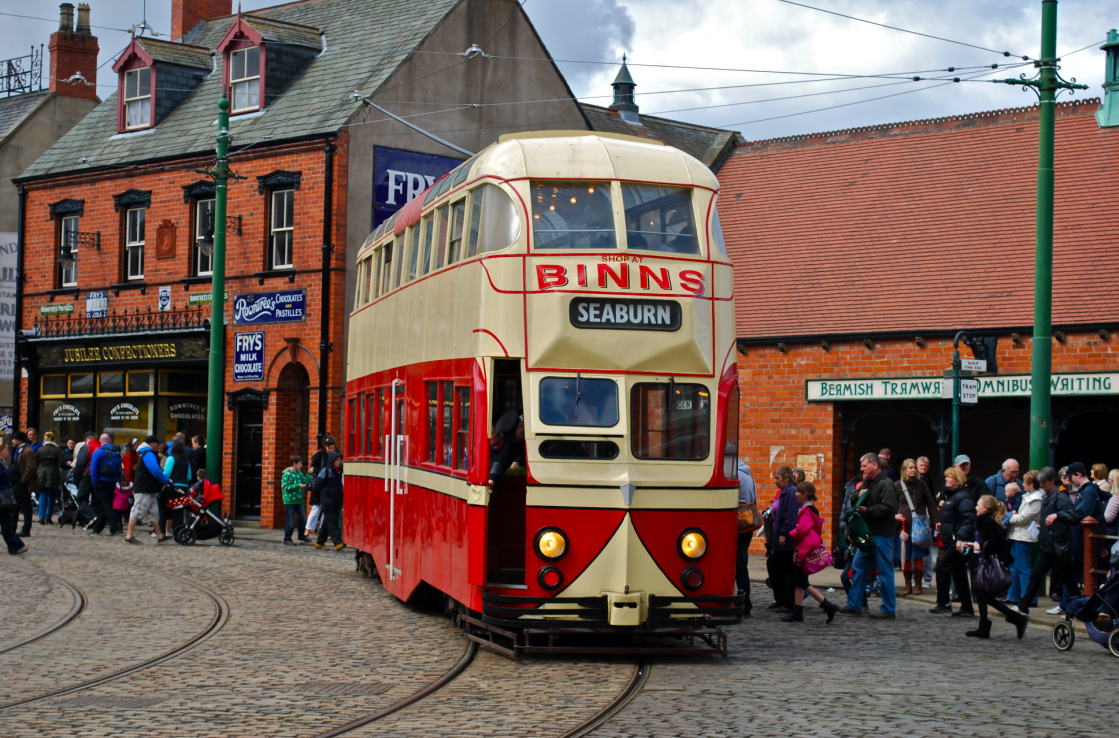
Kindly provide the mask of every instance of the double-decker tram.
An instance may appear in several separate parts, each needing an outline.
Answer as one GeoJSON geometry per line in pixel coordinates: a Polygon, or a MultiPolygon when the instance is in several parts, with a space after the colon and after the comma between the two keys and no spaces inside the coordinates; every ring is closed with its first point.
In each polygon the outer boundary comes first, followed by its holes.
{"type": "Polygon", "coordinates": [[[504,652],[601,648],[727,650],[721,625],[741,619],[744,598],[735,585],[738,409],[732,273],[716,215],[717,179],[701,162],[677,149],[632,137],[574,132],[508,134],[444,177],[373,231],[357,255],[358,283],[350,324],[345,406],[346,471],[344,523],[346,538],[391,593],[406,601],[421,588],[442,593],[471,638],[504,652]]]}

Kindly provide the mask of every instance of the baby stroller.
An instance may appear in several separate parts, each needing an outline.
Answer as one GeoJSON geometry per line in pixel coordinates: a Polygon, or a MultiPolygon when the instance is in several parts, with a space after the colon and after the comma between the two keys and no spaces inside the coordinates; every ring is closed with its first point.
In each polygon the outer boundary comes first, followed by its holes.
{"type": "Polygon", "coordinates": [[[230,546],[235,542],[235,529],[228,520],[220,517],[221,507],[220,503],[225,497],[219,485],[205,481],[201,489],[192,488],[184,495],[172,499],[168,504],[169,510],[182,512],[183,524],[173,527],[173,536],[177,543],[186,546],[192,545],[199,540],[205,540],[217,537],[221,545],[230,546]]]}
{"type": "Polygon", "coordinates": [[[1096,589],[1092,597],[1079,597],[1070,601],[1064,619],[1054,626],[1052,636],[1054,646],[1061,651],[1069,651],[1075,643],[1075,632],[1071,619],[1075,618],[1083,623],[1089,637],[1102,647],[1108,648],[1114,656],[1119,657],[1119,569],[1116,565],[1116,560],[1119,556],[1119,543],[1112,553],[1113,566],[1106,581],[1096,589]]]}

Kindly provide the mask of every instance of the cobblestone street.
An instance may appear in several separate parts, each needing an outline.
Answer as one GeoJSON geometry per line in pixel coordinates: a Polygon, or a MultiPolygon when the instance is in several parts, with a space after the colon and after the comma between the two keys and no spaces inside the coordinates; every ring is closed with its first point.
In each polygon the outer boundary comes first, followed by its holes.
{"type": "MultiPolygon", "coordinates": [[[[280,532],[239,530],[237,546],[156,544],[128,547],[118,538],[95,538],[76,531],[35,526],[29,556],[9,558],[0,573],[4,596],[0,610],[0,736],[82,735],[309,736],[323,733],[393,705],[438,679],[463,658],[467,642],[437,609],[401,604],[355,572],[352,553],[279,546],[280,532]],[[212,630],[212,636],[189,651],[101,684],[23,704],[14,704],[144,665],[212,630]],[[76,597],[63,581],[85,594],[85,608],[59,631],[18,646],[74,614],[76,597]]],[[[996,620],[992,640],[979,643],[962,635],[975,621],[927,615],[928,602],[903,601],[894,623],[841,615],[828,627],[819,608],[808,607],[804,625],[785,624],[764,607],[767,590],[757,584],[754,617],[729,630],[730,658],[655,658],[641,692],[593,735],[625,736],[856,735],[1050,735],[1071,730],[1077,735],[1113,735],[1113,718],[1079,695],[1078,677],[1114,673],[1115,658],[1082,636],[1070,654],[1054,650],[1048,628],[1034,624],[1020,643],[1009,625],[996,620]]],[[[398,712],[354,731],[350,735],[455,736],[563,735],[595,716],[624,691],[634,673],[635,658],[523,658],[517,661],[483,652],[449,686],[398,712]]]]}

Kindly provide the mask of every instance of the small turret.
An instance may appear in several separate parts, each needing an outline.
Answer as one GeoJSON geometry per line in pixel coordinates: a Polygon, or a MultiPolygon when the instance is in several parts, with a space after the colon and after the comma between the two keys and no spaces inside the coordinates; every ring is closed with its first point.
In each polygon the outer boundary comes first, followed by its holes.
{"type": "Polygon", "coordinates": [[[1097,121],[1100,127],[1114,127],[1119,126],[1119,31],[1113,29],[1108,32],[1106,43],[1100,48],[1106,52],[1104,90],[1104,95],[1102,103],[1096,114],[1097,121]]]}
{"type": "Polygon", "coordinates": [[[636,86],[629,72],[626,62],[626,56],[623,54],[623,64],[612,84],[614,91],[614,99],[609,108],[617,111],[625,121],[636,124],[640,122],[638,114],[639,109],[635,102],[634,91],[636,86]]]}

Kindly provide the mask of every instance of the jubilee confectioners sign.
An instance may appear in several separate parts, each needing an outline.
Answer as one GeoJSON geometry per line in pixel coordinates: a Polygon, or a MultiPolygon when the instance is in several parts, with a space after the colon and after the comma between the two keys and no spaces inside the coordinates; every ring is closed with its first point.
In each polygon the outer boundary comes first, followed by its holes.
{"type": "Polygon", "coordinates": [[[164,362],[205,359],[207,355],[204,338],[180,338],[160,340],[148,340],[127,342],[81,343],[71,343],[52,345],[39,345],[35,347],[39,367],[142,362],[164,362]]]}
{"type": "MultiPolygon", "coordinates": [[[[855,379],[806,379],[806,400],[811,401],[832,401],[923,399],[941,399],[951,388],[950,379],[943,377],[920,377],[890,378],[871,377],[855,379]]],[[[1055,374],[1051,376],[1051,395],[1056,396],[1082,396],[1119,395],[1119,372],[1055,374]]],[[[1032,380],[1030,375],[979,376],[979,398],[1016,397],[1029,397],[1032,393],[1032,380]]]]}

